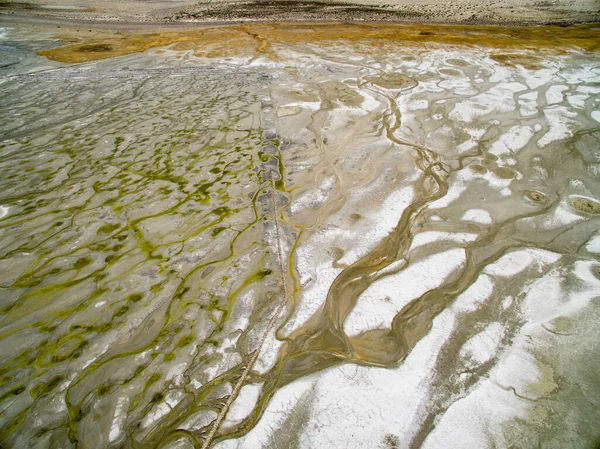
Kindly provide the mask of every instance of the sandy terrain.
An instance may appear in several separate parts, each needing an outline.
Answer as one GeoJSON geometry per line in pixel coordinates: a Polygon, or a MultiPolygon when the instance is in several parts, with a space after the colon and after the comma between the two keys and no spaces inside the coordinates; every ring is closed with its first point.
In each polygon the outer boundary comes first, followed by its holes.
{"type": "Polygon", "coordinates": [[[345,21],[354,20],[377,21],[398,21],[444,23],[534,24],[539,23],[574,23],[599,21],[600,16],[598,1],[592,0],[520,0],[484,1],[416,0],[387,0],[383,3],[376,0],[356,0],[349,2],[312,1],[292,2],[284,0],[268,1],[186,1],[182,0],[149,2],[141,1],[109,1],[100,3],[89,0],[34,0],[26,2],[0,2],[0,15],[10,15],[15,20],[22,21],[24,16],[30,17],[63,18],[87,21],[165,22],[262,20],[287,21],[345,21]]]}

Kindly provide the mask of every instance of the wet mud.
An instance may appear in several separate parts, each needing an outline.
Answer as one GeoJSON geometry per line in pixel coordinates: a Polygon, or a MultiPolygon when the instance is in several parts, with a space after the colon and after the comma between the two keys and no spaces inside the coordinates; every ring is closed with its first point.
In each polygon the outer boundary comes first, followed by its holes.
{"type": "Polygon", "coordinates": [[[588,444],[599,438],[593,424],[599,414],[577,386],[585,384],[589,397],[598,398],[598,383],[590,356],[572,351],[575,344],[584,344],[589,355],[599,353],[598,332],[591,324],[600,311],[598,216],[600,212],[598,39],[589,27],[514,29],[421,26],[257,24],[178,33],[92,38],[58,48],[20,55],[24,61],[47,66],[33,73],[17,64],[3,69],[1,115],[14,118],[2,124],[0,202],[1,259],[0,443],[7,447],[132,448],[337,447],[440,447],[438,429],[457,429],[456,438],[472,434],[502,448],[521,438],[530,447],[551,447],[567,437],[588,444]],[[504,421],[489,420],[465,429],[451,419],[455,409],[487,387],[488,403],[503,411],[504,421]],[[349,402],[348,413],[333,413],[319,403],[332,395],[337,405],[364,393],[394,396],[394,401],[349,402]],[[390,429],[402,399],[419,394],[412,417],[390,429]],[[403,369],[419,371],[420,357],[428,360],[416,387],[403,369]],[[340,394],[349,368],[356,369],[351,395],[340,394]],[[367,422],[342,427],[363,411],[372,414],[367,422]],[[385,373],[394,373],[391,385],[374,380],[385,373]],[[356,429],[356,438],[334,431],[340,427],[356,429]],[[570,425],[557,425],[563,415],[570,425]]]}
{"type": "MultiPolygon", "coordinates": [[[[260,24],[202,28],[188,32],[136,33],[102,33],[99,41],[93,34],[82,37],[77,30],[61,30],[58,37],[73,44],[41,51],[40,55],[62,62],[84,62],[145,51],[151,48],[170,45],[179,50],[195,49],[195,55],[215,58],[252,56],[256,53],[265,54],[275,45],[303,45],[308,44],[331,45],[357,42],[355,52],[371,51],[372,46],[402,46],[417,50],[425,44],[468,45],[492,49],[490,57],[504,64],[532,66],[542,60],[545,54],[562,53],[571,49],[594,51],[600,49],[600,39],[595,31],[595,24],[575,25],[568,27],[553,26],[520,28],[489,26],[435,25],[409,24],[279,23],[275,24],[264,23],[260,24]],[[83,50],[94,46],[102,50],[95,52],[83,50]],[[523,55],[522,51],[527,51],[532,54],[523,55]],[[111,47],[110,51],[103,50],[107,46],[111,47]],[[515,48],[520,52],[515,55],[515,48]]],[[[403,83],[407,80],[406,75],[383,73],[379,83],[389,84],[390,89],[395,82],[403,83]]],[[[271,57],[285,57],[280,53],[272,53],[271,57]]],[[[454,70],[450,61],[450,66],[442,70],[454,70]]]]}

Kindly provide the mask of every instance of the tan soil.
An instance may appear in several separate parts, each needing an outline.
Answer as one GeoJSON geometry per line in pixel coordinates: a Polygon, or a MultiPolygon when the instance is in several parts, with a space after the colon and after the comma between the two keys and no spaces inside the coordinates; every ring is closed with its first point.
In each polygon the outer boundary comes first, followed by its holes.
{"type": "Polygon", "coordinates": [[[148,22],[157,23],[189,22],[274,21],[378,21],[435,23],[500,24],[568,24],[586,22],[597,22],[600,18],[600,3],[596,0],[503,0],[499,1],[483,0],[465,0],[459,1],[439,0],[354,0],[349,2],[272,0],[234,1],[205,1],[181,0],[148,2],[139,0],[130,1],[54,0],[31,0],[26,2],[0,2],[0,14],[3,24],[12,21],[21,23],[28,20],[52,20],[65,19],[85,22],[126,22],[133,23],[148,22]]]}

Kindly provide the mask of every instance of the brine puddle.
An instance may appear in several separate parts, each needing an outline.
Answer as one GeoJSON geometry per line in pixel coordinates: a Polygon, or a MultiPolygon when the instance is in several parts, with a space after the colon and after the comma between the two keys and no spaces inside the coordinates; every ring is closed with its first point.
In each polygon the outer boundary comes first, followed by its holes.
{"type": "Polygon", "coordinates": [[[77,66],[50,63],[23,50],[2,75],[2,124],[0,196],[1,399],[0,442],[7,447],[481,447],[481,440],[501,448],[520,443],[548,447],[571,436],[586,445],[598,438],[593,398],[599,394],[597,370],[600,275],[599,216],[600,61],[595,53],[544,54],[446,45],[375,45],[372,41],[300,42],[282,38],[269,40],[258,31],[248,41],[228,36],[245,50],[234,58],[222,56],[227,41],[189,47],[179,45],[77,66]]]}

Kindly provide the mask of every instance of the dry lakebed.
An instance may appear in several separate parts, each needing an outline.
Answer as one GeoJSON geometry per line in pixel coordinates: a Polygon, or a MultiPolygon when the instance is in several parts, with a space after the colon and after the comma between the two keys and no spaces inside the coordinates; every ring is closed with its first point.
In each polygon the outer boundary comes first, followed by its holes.
{"type": "Polygon", "coordinates": [[[160,30],[36,29],[2,24],[0,40],[0,447],[81,449],[436,448],[598,448],[600,432],[600,25],[520,27],[371,23],[250,23],[160,30]]]}

